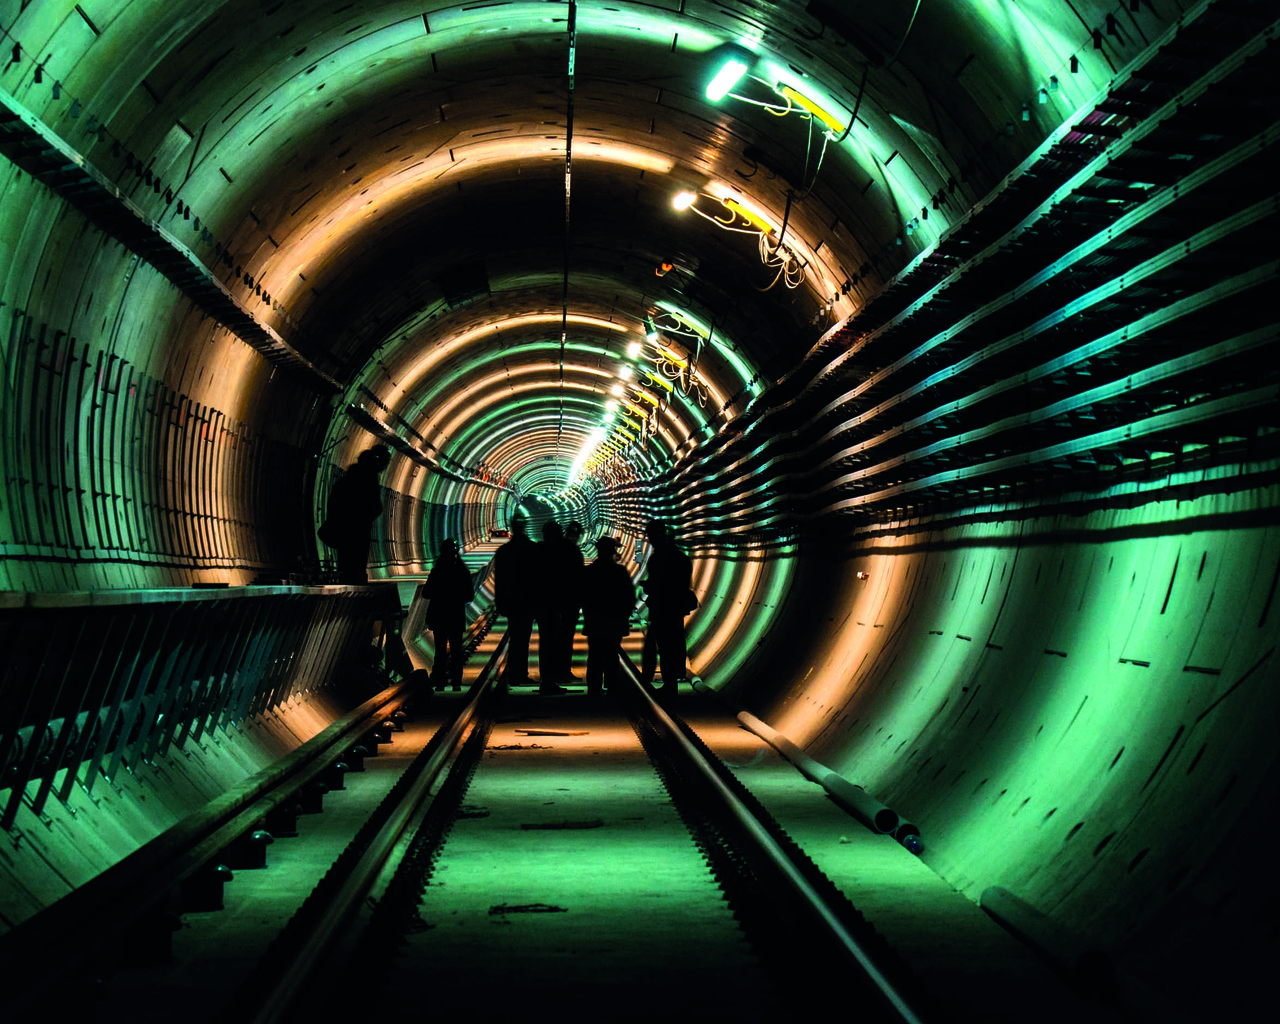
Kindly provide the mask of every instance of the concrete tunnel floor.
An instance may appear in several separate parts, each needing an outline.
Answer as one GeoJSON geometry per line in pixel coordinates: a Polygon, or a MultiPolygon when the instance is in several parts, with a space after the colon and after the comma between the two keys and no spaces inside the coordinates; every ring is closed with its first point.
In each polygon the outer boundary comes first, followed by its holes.
{"type": "MultiPolygon", "coordinates": [[[[441,850],[418,912],[423,928],[407,937],[383,979],[375,979],[379,1013],[479,1013],[482,1006],[539,1019],[600,1011],[614,1018],[722,1014],[757,1020],[770,1013],[793,1014],[808,1002],[808,978],[771,978],[737,924],[722,894],[622,712],[610,700],[589,704],[581,687],[565,697],[544,697],[520,688],[507,695],[458,819],[441,850]]],[[[865,830],[716,703],[686,690],[677,709],[929,986],[952,1020],[1022,1020],[1032,1005],[1039,1020],[1109,1019],[1103,1009],[1082,1004],[1044,965],[919,860],[889,838],[865,830]]],[[[189,1022],[220,1019],[220,999],[228,996],[368,813],[465,693],[442,692],[431,700],[362,773],[347,775],[347,790],[326,795],[324,814],[299,817],[299,837],[278,839],[269,849],[267,870],[239,870],[225,891],[225,911],[185,914],[168,969],[125,969],[111,978],[95,1020],[168,1021],[179,1004],[189,1022]]],[[[466,672],[470,684],[495,643],[488,637],[466,672]]],[[[579,638],[574,671],[585,674],[585,643],[579,638]]],[[[349,940],[362,932],[363,919],[347,930],[349,940]]],[[[638,636],[625,645],[638,658],[638,636]]]]}

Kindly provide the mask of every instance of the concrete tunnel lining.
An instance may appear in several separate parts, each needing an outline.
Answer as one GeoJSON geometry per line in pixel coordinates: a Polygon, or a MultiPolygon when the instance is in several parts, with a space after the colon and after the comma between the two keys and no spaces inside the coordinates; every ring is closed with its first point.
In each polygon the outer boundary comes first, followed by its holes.
{"type": "Polygon", "coordinates": [[[5,345],[3,590],[40,594],[319,579],[327,567],[312,535],[327,487],[373,438],[350,405],[400,439],[371,565],[380,580],[426,571],[446,533],[473,545],[534,491],[633,546],[649,514],[670,519],[691,549],[702,606],[689,623],[691,666],[706,680],[921,825],[928,865],[971,898],[1002,885],[1173,998],[1202,999],[1218,971],[1246,989],[1257,948],[1274,945],[1275,887],[1243,852],[1241,836],[1274,833],[1261,811],[1274,797],[1276,515],[1274,266],[1264,252],[1274,224],[1274,101],[1253,87],[1276,31],[1274,4],[971,2],[952,4],[577,3],[575,81],[565,79],[567,3],[507,3],[499,15],[448,4],[207,3],[161,12],[149,4],[8,2],[0,10],[10,60],[0,71],[8,111],[25,111],[201,262],[239,306],[343,390],[258,350],[110,226],[120,209],[77,206],[75,174],[24,171],[12,116],[0,165],[0,339],[5,345]],[[748,44],[760,79],[741,88],[763,103],[783,81],[856,124],[825,141],[809,120],[702,93],[705,56],[725,41],[748,44]],[[754,239],[672,210],[671,194],[685,188],[739,201],[786,229],[806,267],[800,287],[772,286],[754,239]],[[1200,177],[1164,181],[1138,138],[1159,134],[1135,105],[1143,94],[1178,107],[1161,137],[1200,177]],[[658,402],[685,362],[703,380],[656,411],[648,445],[629,440],[648,403],[618,368],[646,367],[658,402]],[[629,416],[633,425],[579,487],[566,480],[576,456],[629,416]],[[1055,208],[1072,210],[1054,230],[1080,232],[1077,256],[1045,248],[1055,208]],[[565,130],[569,97],[575,113],[571,217],[565,224],[565,130]],[[668,326],[638,364],[626,353],[655,320],[668,326]],[[634,410],[601,419],[615,383],[634,410]]]}

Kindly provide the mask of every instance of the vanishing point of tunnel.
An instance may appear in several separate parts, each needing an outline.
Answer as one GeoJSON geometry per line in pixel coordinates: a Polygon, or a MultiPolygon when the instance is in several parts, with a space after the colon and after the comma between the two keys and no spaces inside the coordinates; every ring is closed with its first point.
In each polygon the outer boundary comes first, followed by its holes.
{"type": "MultiPolygon", "coordinates": [[[[612,536],[637,583],[653,551],[644,526],[663,523],[694,562],[687,674],[919,826],[926,869],[974,906],[1003,893],[1048,937],[1034,951],[1096,950],[1150,1014],[1217,1020],[1253,1004],[1274,971],[1280,894],[1273,865],[1280,720],[1280,470],[1276,294],[1280,115],[1275,0],[188,0],[0,0],[0,928],[9,933],[328,726],[343,710],[343,680],[370,671],[369,643],[401,615],[451,539],[476,571],[510,529],[580,522],[589,542],[612,536]],[[389,446],[364,586],[340,584],[332,550],[317,537],[331,491],[364,450],[389,446]],[[203,725],[235,704],[238,754],[213,768],[203,725]]],[[[431,635],[405,634],[414,666],[432,665],[431,635]]],[[[471,612],[503,629],[483,582],[471,612]]]]}

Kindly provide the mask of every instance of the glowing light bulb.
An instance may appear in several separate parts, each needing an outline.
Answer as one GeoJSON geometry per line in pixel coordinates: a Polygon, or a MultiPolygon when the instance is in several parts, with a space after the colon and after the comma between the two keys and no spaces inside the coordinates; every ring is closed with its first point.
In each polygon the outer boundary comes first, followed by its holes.
{"type": "Polygon", "coordinates": [[[638,357],[641,353],[642,349],[642,343],[639,341],[633,341],[627,345],[627,355],[632,358],[638,357]]]}
{"type": "Polygon", "coordinates": [[[615,399],[610,399],[605,402],[605,409],[610,412],[614,412],[619,408],[619,404],[615,399]]]}
{"type": "Polygon", "coordinates": [[[706,89],[706,98],[712,102],[716,102],[725,97],[747,71],[748,65],[742,60],[735,56],[726,60],[721,66],[706,89]]]}
{"type": "Polygon", "coordinates": [[[634,374],[634,369],[629,365],[623,365],[619,371],[619,377],[624,380],[628,380],[632,378],[634,374]]]}
{"type": "Polygon", "coordinates": [[[675,209],[681,211],[686,210],[693,205],[697,198],[695,193],[687,191],[681,191],[673,197],[672,204],[675,209]]]}
{"type": "Polygon", "coordinates": [[[624,388],[622,384],[614,384],[610,389],[611,394],[616,397],[621,397],[624,393],[624,388]]]}

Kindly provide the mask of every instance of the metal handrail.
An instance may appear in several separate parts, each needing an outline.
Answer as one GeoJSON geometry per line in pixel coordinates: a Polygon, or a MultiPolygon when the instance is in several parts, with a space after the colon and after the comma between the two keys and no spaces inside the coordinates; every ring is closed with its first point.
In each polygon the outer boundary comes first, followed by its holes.
{"type": "Polygon", "coordinates": [[[39,814],[51,796],[67,804],[78,785],[89,798],[99,781],[112,780],[126,765],[132,770],[216,729],[228,729],[297,697],[337,685],[343,667],[368,640],[371,623],[388,617],[391,589],[376,586],[270,587],[95,592],[68,594],[0,594],[0,621],[12,639],[9,664],[0,667],[0,687],[7,695],[0,721],[0,791],[0,829],[12,828],[21,813],[39,814]]]}

